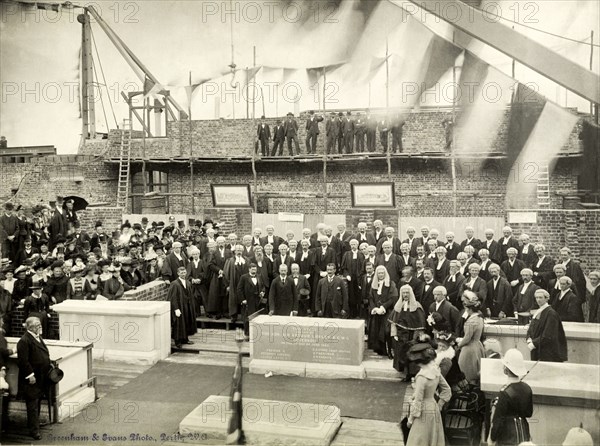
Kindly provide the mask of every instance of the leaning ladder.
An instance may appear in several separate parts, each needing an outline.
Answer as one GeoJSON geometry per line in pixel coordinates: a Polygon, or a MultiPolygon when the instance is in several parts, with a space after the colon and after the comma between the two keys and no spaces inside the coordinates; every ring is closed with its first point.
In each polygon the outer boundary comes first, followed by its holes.
{"type": "Polygon", "coordinates": [[[130,119],[123,119],[123,126],[121,134],[121,138],[119,160],[119,173],[117,197],[117,207],[126,208],[128,199],[129,190],[130,168],[131,142],[132,127],[130,119]]]}
{"type": "Polygon", "coordinates": [[[539,168],[537,179],[537,199],[539,208],[548,208],[550,205],[550,193],[549,174],[549,170],[548,165],[544,163],[539,168]]]}

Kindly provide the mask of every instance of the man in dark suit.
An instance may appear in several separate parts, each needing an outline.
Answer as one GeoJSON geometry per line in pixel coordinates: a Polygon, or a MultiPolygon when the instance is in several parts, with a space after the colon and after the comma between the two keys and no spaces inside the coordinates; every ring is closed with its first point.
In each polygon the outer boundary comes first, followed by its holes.
{"type": "Polygon", "coordinates": [[[506,254],[507,249],[511,247],[519,249],[519,244],[517,240],[513,235],[512,227],[506,226],[502,229],[504,237],[499,239],[498,242],[500,254],[501,261],[495,263],[501,264],[502,260],[503,261],[508,259],[507,252],[506,254]]]}
{"type": "Polygon", "coordinates": [[[261,121],[258,125],[257,130],[257,134],[258,140],[257,144],[255,148],[255,152],[258,152],[258,143],[260,141],[261,149],[261,155],[264,157],[269,155],[269,141],[271,138],[271,134],[269,126],[265,121],[265,115],[261,116],[261,121]]]}
{"type": "Polygon", "coordinates": [[[292,146],[292,141],[295,143],[296,151],[299,156],[300,152],[300,149],[298,141],[298,126],[297,122],[294,118],[293,112],[292,114],[291,112],[287,114],[287,119],[284,125],[284,132],[287,142],[288,150],[290,156],[294,156],[294,152],[292,146]]]}
{"type": "Polygon", "coordinates": [[[499,318],[501,319],[513,315],[512,302],[513,293],[509,282],[500,275],[501,269],[497,264],[492,264],[489,268],[489,272],[491,276],[490,280],[487,283],[487,299],[482,310],[487,317],[499,318]]]}
{"type": "Polygon", "coordinates": [[[415,235],[416,232],[414,227],[411,226],[407,228],[406,232],[408,237],[404,240],[403,239],[403,243],[407,243],[409,246],[409,255],[414,258],[416,257],[417,253],[417,246],[419,246],[419,240],[415,235]]]}
{"type": "Polygon", "coordinates": [[[288,271],[291,271],[291,265],[295,262],[295,258],[293,258],[288,254],[289,250],[288,246],[284,243],[279,244],[279,255],[275,258],[274,267],[274,271],[279,271],[279,266],[284,264],[288,267],[288,271]]]}
{"type": "MultiPolygon", "coordinates": [[[[482,243],[481,248],[486,248],[489,252],[489,257],[494,263],[501,264],[502,255],[499,244],[493,239],[494,235],[494,231],[491,229],[485,229],[485,239],[482,243]]],[[[478,251],[475,253],[478,254],[478,251]]]]}
{"type": "Polygon", "coordinates": [[[15,258],[15,265],[23,265],[26,259],[30,259],[32,255],[39,253],[38,249],[32,246],[32,240],[30,236],[26,236],[24,240],[24,245],[23,249],[19,250],[15,258]]]}
{"type": "Polygon", "coordinates": [[[316,291],[319,280],[327,275],[327,265],[331,263],[337,265],[337,258],[335,250],[329,246],[329,242],[326,235],[322,235],[318,237],[320,247],[313,249],[313,281],[312,285],[314,290],[316,291]]]}
{"type": "Polygon", "coordinates": [[[567,247],[560,248],[560,259],[565,268],[565,275],[569,277],[573,282],[574,290],[580,302],[585,302],[586,284],[586,280],[579,262],[572,259],[572,251],[567,247]]]}
{"type": "Polygon", "coordinates": [[[487,294],[487,284],[479,275],[480,269],[480,265],[476,263],[472,263],[468,268],[469,272],[469,278],[464,280],[461,291],[460,289],[458,294],[462,296],[464,290],[469,290],[477,294],[482,306],[484,306],[486,302],[487,294]]]}
{"type": "Polygon", "coordinates": [[[459,322],[460,316],[458,309],[451,304],[447,299],[447,289],[443,286],[438,286],[433,289],[434,302],[428,307],[428,314],[431,314],[435,312],[439,313],[448,324],[451,332],[455,332],[459,322]]]}
{"type": "Polygon", "coordinates": [[[530,242],[530,238],[528,234],[522,234],[520,236],[521,245],[518,249],[518,259],[523,261],[527,268],[531,268],[537,260],[537,256],[534,251],[534,246],[530,242]]]}
{"type": "Polygon", "coordinates": [[[403,150],[402,138],[403,134],[403,129],[405,122],[398,113],[393,121],[391,130],[392,136],[392,151],[395,153],[401,153],[403,150]]]}
{"type": "Polygon", "coordinates": [[[424,286],[424,291],[420,302],[422,307],[429,309],[433,302],[435,301],[433,292],[435,288],[441,285],[440,283],[434,280],[433,270],[429,267],[425,267],[423,272],[424,286]]]}
{"type": "Polygon", "coordinates": [[[172,252],[166,256],[165,260],[163,264],[161,272],[163,280],[171,282],[178,278],[177,271],[180,266],[186,268],[188,264],[188,260],[185,254],[182,249],[182,244],[179,242],[174,242],[172,248],[172,252]]]}
{"type": "Polygon", "coordinates": [[[375,266],[384,265],[388,273],[392,282],[398,287],[401,275],[400,262],[399,256],[392,252],[392,242],[388,240],[384,240],[381,246],[382,246],[383,253],[378,255],[375,266]]]}
{"type": "Polygon", "coordinates": [[[311,288],[309,278],[301,274],[299,265],[296,263],[291,264],[291,276],[297,292],[299,302],[298,307],[298,316],[308,316],[312,315],[310,297],[311,299],[311,288]]]}
{"type": "Polygon", "coordinates": [[[273,148],[270,156],[283,156],[283,149],[285,137],[285,127],[281,124],[281,120],[278,119],[275,126],[273,128],[273,148]]]}
{"type": "Polygon", "coordinates": [[[347,155],[353,153],[353,141],[354,137],[355,123],[351,117],[351,113],[352,112],[348,111],[345,118],[342,122],[342,129],[344,145],[344,151],[347,155]]]}
{"type": "Polygon", "coordinates": [[[401,243],[400,239],[395,236],[395,231],[393,227],[385,227],[385,237],[381,238],[378,242],[377,246],[379,254],[383,253],[382,245],[386,240],[392,244],[392,252],[397,255],[400,255],[401,253],[400,247],[402,243],[401,243]]]}
{"type": "Polygon", "coordinates": [[[374,264],[370,262],[365,262],[365,273],[361,276],[360,281],[361,308],[360,318],[365,320],[365,328],[367,329],[369,318],[368,309],[369,301],[369,297],[371,292],[372,282],[374,276],[374,272],[375,268],[374,264]]]}
{"type": "Polygon", "coordinates": [[[430,237],[429,238],[429,233],[430,231],[428,226],[422,226],[420,230],[422,235],[422,236],[417,238],[418,241],[418,245],[423,246],[426,252],[427,250],[427,244],[430,237]]]}
{"type": "Polygon", "coordinates": [[[367,232],[367,224],[364,222],[360,222],[357,226],[358,231],[352,238],[356,239],[360,243],[358,244],[366,243],[370,245],[376,246],[376,242],[377,243],[373,234],[367,232]]]}
{"type": "Polygon", "coordinates": [[[297,315],[298,307],[298,294],[292,277],[287,274],[288,270],[287,266],[283,263],[280,267],[278,276],[272,281],[269,294],[269,315],[288,316],[297,315]]]}
{"type": "Polygon", "coordinates": [[[404,242],[400,246],[400,254],[399,258],[400,262],[400,267],[401,271],[408,266],[413,268],[413,270],[416,269],[416,263],[414,258],[410,256],[410,248],[408,243],[404,242]]]}
{"type": "Polygon", "coordinates": [[[358,249],[358,241],[353,238],[350,242],[350,250],[344,253],[341,263],[342,276],[346,278],[348,285],[349,313],[349,317],[353,319],[359,317],[360,313],[361,298],[360,293],[360,278],[363,272],[365,259],[363,254],[358,249]]]}
{"type": "Polygon", "coordinates": [[[341,249],[340,263],[341,263],[341,259],[346,252],[350,250],[350,239],[354,236],[350,232],[346,231],[346,225],[343,223],[339,223],[337,226],[338,233],[334,237],[339,241],[341,249]]]}
{"type": "MultiPolygon", "coordinates": [[[[522,279],[521,283],[518,287],[516,293],[513,293],[513,311],[516,313],[528,313],[533,309],[538,308],[535,298],[535,292],[540,288],[532,281],[533,275],[532,270],[525,268],[521,272],[522,279]]],[[[519,323],[525,323],[529,322],[529,316],[519,316],[519,323]]]]}
{"type": "Polygon", "coordinates": [[[513,296],[516,293],[518,285],[522,282],[521,273],[522,270],[527,267],[523,260],[517,259],[518,251],[514,248],[509,248],[507,251],[508,260],[504,261],[500,266],[503,273],[507,280],[511,284],[513,296]]]}
{"type": "Polygon", "coordinates": [[[249,332],[249,322],[248,317],[258,311],[260,306],[260,301],[265,297],[265,287],[261,277],[257,275],[258,269],[256,263],[250,263],[247,274],[242,275],[237,285],[237,296],[239,304],[242,306],[242,311],[244,326],[244,331],[247,336],[249,332]]]}
{"type": "Polygon", "coordinates": [[[68,223],[63,206],[63,197],[57,195],[56,200],[55,208],[49,224],[50,243],[49,248],[51,251],[56,245],[56,240],[60,237],[67,237],[68,231],[68,223]]]}
{"type": "Polygon", "coordinates": [[[467,238],[461,242],[460,247],[460,252],[463,252],[466,245],[468,245],[473,247],[476,253],[481,249],[481,241],[474,237],[475,231],[473,227],[469,226],[465,228],[465,231],[467,238]]]}
{"type": "Polygon", "coordinates": [[[343,154],[344,146],[344,133],[343,129],[344,125],[344,116],[342,112],[338,113],[337,121],[338,125],[337,126],[338,133],[336,138],[338,151],[339,154],[343,154]]]}
{"type": "Polygon", "coordinates": [[[459,273],[460,267],[460,263],[456,260],[451,260],[450,263],[450,267],[448,276],[444,279],[443,284],[447,291],[447,299],[458,309],[462,309],[461,295],[458,293],[462,289],[462,285],[465,279],[463,275],[459,273]]]}
{"type": "Polygon", "coordinates": [[[375,220],[373,223],[373,228],[372,233],[375,239],[377,245],[381,239],[385,237],[384,229],[383,224],[381,220],[375,220]]]}
{"type": "Polygon", "coordinates": [[[17,349],[19,369],[19,391],[25,399],[27,410],[27,423],[30,435],[35,440],[40,440],[41,436],[39,432],[39,417],[41,405],[41,399],[48,393],[50,385],[48,378],[48,373],[51,369],[49,351],[41,336],[42,332],[42,325],[39,318],[35,317],[28,317],[25,323],[26,327],[26,331],[17,344],[17,349]]]}
{"type": "Polygon", "coordinates": [[[260,245],[264,247],[267,244],[271,244],[273,247],[273,252],[276,253],[278,252],[280,243],[281,245],[285,241],[280,237],[274,234],[275,229],[273,225],[267,225],[265,229],[267,234],[266,236],[260,238],[260,245]]]}
{"type": "Polygon", "coordinates": [[[323,121],[323,117],[319,116],[315,116],[314,111],[310,110],[306,125],[306,132],[307,134],[305,142],[307,154],[316,154],[317,137],[320,132],[318,123],[323,121]]]}
{"type": "Polygon", "coordinates": [[[409,285],[412,289],[415,295],[415,299],[419,302],[421,302],[424,291],[424,281],[416,277],[415,272],[416,270],[409,266],[405,266],[402,270],[402,276],[398,285],[398,289],[399,288],[404,285],[409,285]]]}
{"type": "Polygon", "coordinates": [[[355,120],[354,133],[354,140],[355,140],[354,144],[357,153],[364,153],[364,143],[366,127],[366,124],[359,113],[357,113],[357,119],[355,120]]]}
{"type": "Polygon", "coordinates": [[[555,264],[554,260],[549,256],[545,256],[545,246],[541,244],[535,244],[534,250],[538,258],[531,268],[533,272],[533,280],[536,285],[547,290],[548,288],[549,282],[552,278],[553,272],[553,268],[555,264]]]}
{"type": "Polygon", "coordinates": [[[325,125],[326,137],[326,154],[334,154],[336,147],[336,142],[338,138],[339,132],[339,122],[336,117],[335,113],[332,112],[327,120],[325,125]]]}
{"type": "Polygon", "coordinates": [[[316,307],[318,317],[335,318],[344,318],[349,314],[348,295],[346,285],[343,279],[335,275],[336,265],[332,263],[327,265],[327,275],[319,281],[316,293],[316,307]]]}
{"type": "Polygon", "coordinates": [[[447,251],[447,255],[446,256],[448,260],[456,260],[458,253],[462,251],[460,245],[454,241],[455,239],[455,234],[450,231],[445,234],[446,240],[446,244],[444,245],[447,251]]]}
{"type": "Polygon", "coordinates": [[[388,151],[388,133],[389,131],[388,124],[387,120],[383,119],[378,122],[379,135],[380,139],[380,144],[382,145],[382,149],[383,153],[387,153],[388,151]]]}
{"type": "Polygon", "coordinates": [[[560,293],[556,294],[554,299],[549,302],[551,306],[559,315],[562,322],[584,322],[583,312],[581,302],[572,290],[573,282],[571,278],[567,276],[564,276],[557,280],[560,288],[560,293]]]}
{"type": "Polygon", "coordinates": [[[479,275],[486,283],[491,279],[491,275],[489,271],[490,266],[496,264],[489,257],[489,253],[486,248],[481,248],[478,253],[481,261],[480,264],[481,269],[479,275]]]}
{"type": "Polygon", "coordinates": [[[15,261],[18,247],[18,239],[19,231],[18,218],[13,214],[14,206],[12,203],[5,203],[4,208],[4,214],[0,218],[0,250],[3,258],[8,258],[12,261],[15,261]]]}
{"type": "Polygon", "coordinates": [[[370,110],[367,109],[366,112],[367,114],[365,120],[367,152],[374,152],[375,150],[376,138],[377,122],[375,118],[371,115],[370,110]]]}
{"type": "Polygon", "coordinates": [[[433,267],[434,275],[434,280],[441,284],[444,280],[449,274],[450,268],[450,261],[446,257],[447,251],[445,247],[439,246],[435,251],[436,261],[433,267]]]}

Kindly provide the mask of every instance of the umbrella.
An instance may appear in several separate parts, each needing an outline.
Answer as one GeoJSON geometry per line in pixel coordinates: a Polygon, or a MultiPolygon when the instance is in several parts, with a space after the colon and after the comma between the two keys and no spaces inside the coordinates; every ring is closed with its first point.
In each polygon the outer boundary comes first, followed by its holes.
{"type": "Polygon", "coordinates": [[[84,199],[80,197],[76,196],[69,196],[64,198],[65,203],[68,199],[73,200],[73,211],[77,212],[78,211],[84,210],[88,207],[88,202],[84,199]]]}

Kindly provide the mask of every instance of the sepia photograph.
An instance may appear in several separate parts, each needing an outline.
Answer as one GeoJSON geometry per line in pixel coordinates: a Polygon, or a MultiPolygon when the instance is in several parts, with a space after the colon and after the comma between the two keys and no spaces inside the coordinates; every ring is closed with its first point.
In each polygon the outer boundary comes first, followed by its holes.
{"type": "Polygon", "coordinates": [[[600,446],[600,1],[589,0],[0,0],[0,445],[77,445],[460,446],[600,446]]]}

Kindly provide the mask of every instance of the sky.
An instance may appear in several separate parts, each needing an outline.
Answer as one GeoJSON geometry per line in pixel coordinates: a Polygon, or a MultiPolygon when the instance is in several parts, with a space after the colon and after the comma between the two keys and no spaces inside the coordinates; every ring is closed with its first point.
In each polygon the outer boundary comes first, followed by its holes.
{"type": "MultiPolygon", "coordinates": [[[[452,102],[452,65],[456,65],[458,72],[471,70],[472,59],[451,52],[452,26],[420,14],[408,17],[401,3],[384,0],[292,1],[209,0],[155,1],[95,0],[76,4],[95,7],[100,15],[184,108],[189,108],[185,90],[191,75],[192,84],[210,80],[194,91],[191,108],[193,119],[242,118],[248,114],[278,116],[310,109],[322,109],[324,93],[327,108],[386,107],[386,42],[388,47],[389,95],[390,107],[449,106],[452,102]],[[246,70],[254,65],[254,47],[257,66],[263,66],[256,75],[257,89],[255,107],[246,105],[248,94],[238,94],[245,84],[246,70]],[[232,75],[228,66],[232,61],[232,48],[237,71],[232,75]],[[323,92],[323,66],[328,87],[323,92]]],[[[76,153],[81,137],[79,94],[81,26],[76,19],[81,10],[63,8],[57,13],[2,0],[0,14],[0,81],[3,89],[0,107],[0,133],[8,139],[9,146],[32,145],[55,145],[60,153],[76,153]]],[[[600,42],[600,2],[590,0],[484,1],[481,8],[512,21],[584,42],[578,43],[550,36],[507,21],[508,25],[584,66],[590,66],[589,31],[594,30],[596,43],[600,42]]],[[[92,23],[97,80],[96,123],[99,131],[115,128],[127,115],[127,107],[120,95],[121,91],[141,90],[143,82],[123,59],[96,22],[92,23]]],[[[505,104],[510,98],[512,60],[472,39],[466,48],[492,67],[484,78],[503,86],[497,104],[505,104]]],[[[517,63],[515,77],[519,82],[531,83],[551,101],[588,112],[589,103],[517,63]]],[[[599,73],[600,51],[594,49],[594,70],[599,73]]],[[[473,107],[491,106],[479,97],[473,100],[473,107]]],[[[481,121],[472,123],[481,129],[481,121]]]]}

